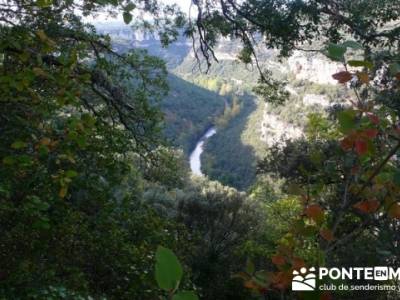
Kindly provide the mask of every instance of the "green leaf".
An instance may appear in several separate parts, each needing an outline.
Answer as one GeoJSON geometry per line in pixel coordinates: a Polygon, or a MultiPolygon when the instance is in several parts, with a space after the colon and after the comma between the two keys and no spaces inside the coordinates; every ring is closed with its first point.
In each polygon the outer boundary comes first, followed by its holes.
{"type": "Polygon", "coordinates": [[[398,63],[393,63],[389,65],[389,70],[390,74],[394,76],[395,75],[399,73],[400,73],[400,64],[398,63]]]}
{"type": "Polygon", "coordinates": [[[246,272],[249,274],[253,274],[255,271],[255,267],[253,262],[249,259],[247,259],[246,264],[246,272]]]}
{"type": "Polygon", "coordinates": [[[21,165],[25,166],[29,166],[32,165],[33,162],[31,157],[27,155],[22,155],[18,156],[18,161],[21,165]]]}
{"type": "Polygon", "coordinates": [[[350,66],[357,67],[366,67],[370,69],[374,68],[373,67],[373,66],[372,62],[368,61],[351,60],[349,60],[348,63],[350,66]]]}
{"type": "Polygon", "coordinates": [[[129,12],[135,9],[136,7],[136,5],[134,3],[130,2],[125,6],[125,11],[129,12]]]}
{"type": "Polygon", "coordinates": [[[86,137],[82,135],[77,135],[76,140],[77,143],[80,148],[84,149],[86,147],[87,143],[86,137]]]}
{"type": "Polygon", "coordinates": [[[123,19],[125,23],[125,24],[129,24],[132,20],[132,16],[133,18],[132,14],[126,11],[123,14],[123,19]]]}
{"type": "Polygon", "coordinates": [[[43,30],[40,30],[36,31],[36,33],[39,38],[42,42],[44,42],[48,40],[48,36],[46,34],[43,30]]]}
{"type": "Polygon", "coordinates": [[[5,165],[13,165],[15,163],[15,159],[11,156],[6,156],[8,157],[4,157],[3,160],[2,160],[5,165]]]}
{"type": "Polygon", "coordinates": [[[40,8],[44,8],[48,7],[52,5],[52,0],[37,0],[36,3],[36,5],[40,7],[40,8]]]}
{"type": "Polygon", "coordinates": [[[243,63],[248,64],[252,62],[252,51],[250,47],[246,47],[246,46],[239,52],[238,57],[238,59],[243,62],[243,63]]]}
{"type": "Polygon", "coordinates": [[[349,40],[350,41],[346,41],[341,45],[347,48],[352,48],[358,50],[359,50],[363,49],[363,46],[359,43],[355,41],[349,40]]]}
{"type": "Polygon", "coordinates": [[[172,300],[197,300],[199,299],[197,295],[192,291],[181,291],[173,296],[172,300]]]}
{"type": "Polygon", "coordinates": [[[66,172],[66,176],[69,178],[72,178],[78,176],[78,173],[74,170],[69,170],[66,172]]]}
{"type": "Polygon", "coordinates": [[[182,267],[179,261],[173,252],[170,250],[159,245],[156,252],[156,258],[155,275],[157,283],[160,288],[168,291],[176,289],[178,286],[183,274],[182,267]]]}
{"type": "Polygon", "coordinates": [[[348,133],[347,132],[355,127],[355,120],[356,112],[353,110],[347,110],[339,112],[338,117],[339,122],[340,126],[340,131],[344,133],[348,133]]]}
{"type": "Polygon", "coordinates": [[[343,61],[344,59],[344,54],[346,51],[346,47],[342,45],[338,45],[336,44],[330,43],[327,48],[327,56],[332,59],[336,61],[343,61]]]}
{"type": "Polygon", "coordinates": [[[400,186],[400,171],[396,171],[393,175],[393,180],[394,184],[397,184],[395,185],[400,186]]]}
{"type": "Polygon", "coordinates": [[[16,149],[21,149],[27,147],[27,143],[23,142],[19,140],[17,141],[15,141],[11,146],[11,148],[16,149]]]}

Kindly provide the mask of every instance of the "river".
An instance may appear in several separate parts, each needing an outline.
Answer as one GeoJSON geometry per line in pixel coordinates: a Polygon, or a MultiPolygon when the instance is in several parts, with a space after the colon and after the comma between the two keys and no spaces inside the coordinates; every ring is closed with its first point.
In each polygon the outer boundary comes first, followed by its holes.
{"type": "Polygon", "coordinates": [[[196,175],[202,176],[204,175],[201,170],[201,155],[204,151],[203,147],[206,140],[212,136],[217,132],[215,127],[210,127],[205,133],[198,141],[194,149],[190,154],[190,160],[189,158],[191,171],[196,175]]]}

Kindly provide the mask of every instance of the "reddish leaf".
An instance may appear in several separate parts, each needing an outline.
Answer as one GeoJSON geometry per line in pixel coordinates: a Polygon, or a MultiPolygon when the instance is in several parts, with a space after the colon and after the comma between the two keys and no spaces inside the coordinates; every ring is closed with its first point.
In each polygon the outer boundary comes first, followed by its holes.
{"type": "Polygon", "coordinates": [[[355,141],[355,148],[358,155],[363,155],[367,153],[368,151],[368,145],[366,141],[361,139],[355,141]]]}
{"type": "Polygon", "coordinates": [[[369,129],[364,130],[364,134],[369,138],[371,138],[371,139],[376,137],[378,133],[378,130],[373,128],[369,129]]]}
{"type": "Polygon", "coordinates": [[[395,76],[397,80],[400,80],[400,73],[397,73],[395,76]]]}
{"type": "Polygon", "coordinates": [[[372,213],[376,212],[380,205],[379,201],[372,199],[373,200],[362,201],[358,202],[352,206],[354,207],[361,211],[365,213],[372,213]]]}
{"type": "Polygon", "coordinates": [[[368,84],[369,82],[369,78],[367,73],[363,72],[357,72],[357,74],[356,74],[359,80],[363,83],[368,84]]]}
{"type": "Polygon", "coordinates": [[[280,266],[285,264],[286,262],[285,258],[281,255],[277,254],[278,255],[275,255],[271,257],[272,263],[276,265],[276,266],[280,266]]]}
{"type": "Polygon", "coordinates": [[[352,78],[352,74],[347,71],[342,71],[332,75],[333,78],[337,80],[338,80],[339,83],[345,83],[351,80],[352,78]]]}
{"type": "Polygon", "coordinates": [[[310,218],[317,222],[321,221],[323,219],[324,213],[323,209],[318,205],[316,204],[312,204],[314,205],[309,205],[305,210],[305,214],[310,218]]]}
{"type": "Polygon", "coordinates": [[[331,230],[327,229],[321,229],[320,232],[320,234],[325,240],[330,241],[334,240],[335,239],[333,234],[331,230]]]}
{"type": "Polygon", "coordinates": [[[293,257],[292,261],[292,265],[293,269],[298,270],[302,268],[303,267],[305,267],[305,263],[303,259],[297,257],[293,257]]]}
{"type": "Polygon", "coordinates": [[[291,256],[293,251],[293,249],[288,245],[289,243],[288,244],[284,245],[286,244],[280,244],[277,248],[277,252],[278,252],[287,256],[291,256]]]}
{"type": "Polygon", "coordinates": [[[276,273],[275,273],[272,279],[272,281],[275,287],[282,290],[288,288],[292,280],[293,275],[292,275],[291,271],[290,273],[286,272],[278,272],[276,273]]]}
{"type": "Polygon", "coordinates": [[[344,151],[348,151],[352,149],[354,143],[352,139],[349,137],[347,137],[343,139],[340,143],[341,147],[344,151]]]}
{"type": "Polygon", "coordinates": [[[258,289],[259,287],[254,281],[250,280],[244,282],[244,286],[249,289],[258,289]]]}
{"type": "Polygon", "coordinates": [[[370,120],[373,124],[378,125],[380,121],[379,117],[371,113],[367,113],[369,114],[367,115],[370,120]]]}
{"type": "Polygon", "coordinates": [[[396,202],[396,203],[391,204],[388,210],[388,214],[390,218],[399,219],[400,219],[400,204],[396,202]]]}

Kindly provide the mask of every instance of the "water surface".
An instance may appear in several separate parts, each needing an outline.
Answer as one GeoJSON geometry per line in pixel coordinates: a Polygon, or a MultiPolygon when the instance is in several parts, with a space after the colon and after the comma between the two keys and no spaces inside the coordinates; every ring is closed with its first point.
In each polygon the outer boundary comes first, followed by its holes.
{"type": "Polygon", "coordinates": [[[204,151],[203,147],[206,140],[212,136],[217,132],[215,128],[216,127],[210,127],[205,133],[198,141],[195,148],[194,149],[191,153],[190,156],[190,166],[192,173],[196,174],[197,175],[202,176],[204,175],[201,170],[201,155],[204,151]]]}

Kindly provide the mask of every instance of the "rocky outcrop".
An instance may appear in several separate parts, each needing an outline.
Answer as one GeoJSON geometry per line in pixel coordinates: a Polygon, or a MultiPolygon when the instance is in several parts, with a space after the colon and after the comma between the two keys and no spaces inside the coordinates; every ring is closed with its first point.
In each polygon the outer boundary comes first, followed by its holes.
{"type": "Polygon", "coordinates": [[[303,104],[303,105],[308,106],[318,105],[324,108],[329,107],[331,104],[329,100],[325,95],[313,94],[305,94],[302,100],[303,104]]]}
{"type": "Polygon", "coordinates": [[[261,135],[260,139],[265,142],[267,146],[271,146],[284,140],[289,139],[295,139],[300,137],[304,134],[302,128],[295,126],[284,121],[280,120],[278,116],[270,112],[268,103],[266,103],[264,109],[263,119],[261,123],[261,135]]]}
{"type": "Polygon", "coordinates": [[[297,79],[303,80],[307,80],[315,83],[324,84],[336,84],[336,80],[332,79],[332,75],[342,70],[343,66],[337,63],[333,62],[329,60],[319,53],[314,53],[311,55],[306,55],[306,53],[302,51],[294,51],[293,55],[288,59],[289,71],[293,73],[297,79]]]}

